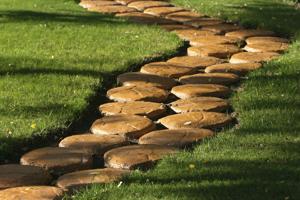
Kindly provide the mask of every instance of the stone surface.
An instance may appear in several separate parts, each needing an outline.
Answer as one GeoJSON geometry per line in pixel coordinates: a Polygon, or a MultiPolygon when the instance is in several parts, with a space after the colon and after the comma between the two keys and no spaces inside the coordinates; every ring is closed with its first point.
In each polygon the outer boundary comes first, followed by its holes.
{"type": "Polygon", "coordinates": [[[175,64],[168,62],[153,62],[155,63],[150,63],[145,65],[141,68],[140,72],[149,74],[153,74],[165,77],[176,78],[178,78],[184,75],[192,74],[196,73],[196,70],[190,67],[186,67],[182,66],[179,64],[175,64]]]}
{"type": "Polygon", "coordinates": [[[130,171],[121,169],[103,168],[105,169],[100,169],[84,170],[66,174],[58,178],[56,185],[61,188],[65,190],[73,190],[88,186],[88,185],[95,184],[105,184],[115,182],[121,180],[123,176],[130,173],[130,171]]]}
{"type": "Polygon", "coordinates": [[[128,114],[133,115],[138,115],[145,116],[149,118],[154,119],[163,115],[166,113],[166,108],[164,104],[151,102],[137,101],[133,101],[135,102],[120,102],[108,103],[104,104],[99,107],[100,112],[105,115],[128,114]]]}
{"type": "Polygon", "coordinates": [[[173,6],[169,3],[164,1],[138,1],[134,2],[130,3],[129,2],[128,7],[130,7],[134,8],[140,11],[143,11],[148,8],[159,7],[164,7],[173,6]]]}
{"type": "Polygon", "coordinates": [[[63,196],[63,190],[57,187],[47,186],[26,186],[24,187],[19,187],[11,188],[3,190],[0,191],[0,199],[3,200],[58,200],[62,198],[63,196]]]}
{"type": "Polygon", "coordinates": [[[168,97],[169,93],[166,91],[162,89],[148,86],[149,87],[139,86],[122,86],[124,87],[119,87],[111,89],[107,91],[107,95],[109,99],[120,102],[135,101],[141,101],[160,102],[164,102],[168,97]]]}
{"type": "Polygon", "coordinates": [[[104,135],[119,135],[129,139],[136,139],[145,134],[155,129],[155,125],[152,121],[145,117],[141,116],[133,115],[128,115],[120,114],[118,115],[106,116],[99,119],[94,122],[91,127],[91,132],[95,134],[104,135]]]}
{"type": "Polygon", "coordinates": [[[171,78],[160,76],[152,74],[147,74],[139,72],[128,72],[130,73],[125,73],[118,76],[117,80],[118,84],[121,84],[125,86],[140,86],[149,87],[147,86],[158,87],[164,89],[169,89],[176,85],[176,82],[171,78]]]}
{"type": "Polygon", "coordinates": [[[220,24],[204,26],[203,25],[202,30],[206,30],[214,32],[218,34],[225,34],[227,32],[239,30],[242,28],[238,26],[233,24],[227,24],[223,23],[225,24],[220,24]]]}
{"type": "Polygon", "coordinates": [[[171,130],[160,130],[151,132],[143,136],[139,139],[139,144],[150,144],[166,146],[170,146],[174,147],[181,148],[185,147],[201,140],[207,137],[213,136],[214,133],[210,130],[206,129],[175,129],[171,130]]]}
{"type": "Polygon", "coordinates": [[[200,27],[212,25],[222,24],[224,21],[220,19],[214,18],[199,18],[201,19],[197,19],[185,22],[186,25],[191,25],[191,26],[199,28],[200,27]]]}
{"type": "Polygon", "coordinates": [[[226,97],[230,94],[231,90],[228,87],[220,85],[212,84],[185,84],[187,85],[183,85],[177,86],[172,88],[171,93],[181,99],[186,99],[194,97],[208,96],[215,97],[226,97]]]}
{"type": "Polygon", "coordinates": [[[191,39],[190,44],[192,46],[197,46],[195,47],[202,46],[210,45],[223,44],[237,44],[241,42],[241,40],[237,38],[229,37],[225,36],[213,35],[205,35],[207,36],[203,36],[191,39]]]}
{"type": "Polygon", "coordinates": [[[102,155],[107,151],[113,148],[121,146],[128,145],[128,143],[125,139],[124,137],[117,135],[105,135],[85,134],[80,134],[78,135],[73,135],[65,138],[59,143],[59,147],[67,147],[76,149],[84,151],[90,153],[94,155],[102,155]]]}
{"type": "Polygon", "coordinates": [[[231,123],[233,119],[228,115],[226,114],[214,112],[188,112],[190,113],[186,113],[171,115],[168,116],[160,119],[159,122],[161,124],[169,129],[190,128],[221,128],[231,123]]]}
{"type": "Polygon", "coordinates": [[[123,13],[136,12],[136,9],[127,7],[126,6],[118,5],[115,5],[111,6],[104,6],[92,7],[88,8],[89,11],[100,12],[100,13],[111,14],[123,13]]]}
{"type": "Polygon", "coordinates": [[[188,48],[188,55],[191,56],[211,56],[219,58],[227,58],[234,54],[235,54],[241,51],[237,46],[229,44],[225,45],[210,45],[198,47],[192,47],[188,48]]]}
{"type": "MultiPolygon", "coordinates": [[[[117,2],[123,5],[128,5],[130,3],[135,2],[140,0],[114,0],[117,2]]],[[[146,1],[148,0],[144,0],[146,1]]]]}
{"type": "Polygon", "coordinates": [[[212,97],[193,97],[195,98],[184,99],[180,99],[170,104],[171,109],[177,113],[181,113],[194,112],[203,111],[218,112],[222,112],[226,110],[230,107],[230,105],[228,101],[220,98],[212,97]]]}
{"type": "Polygon", "coordinates": [[[274,35],[274,32],[265,30],[251,29],[242,29],[244,30],[240,30],[226,33],[225,35],[231,37],[235,37],[241,39],[245,39],[249,37],[260,36],[270,36],[274,35]]]}
{"type": "Polygon", "coordinates": [[[16,164],[6,164],[4,165],[0,165],[0,190],[13,187],[33,185],[45,185],[49,184],[52,178],[48,172],[47,172],[43,169],[39,167],[33,166],[27,166],[16,164]]]}
{"type": "Polygon", "coordinates": [[[185,11],[185,9],[177,7],[156,7],[154,8],[149,8],[144,10],[144,13],[156,16],[165,16],[169,14],[181,11],[185,11]]]}
{"type": "Polygon", "coordinates": [[[179,79],[179,82],[183,84],[214,84],[229,85],[235,83],[239,81],[239,76],[236,75],[231,73],[200,73],[198,74],[183,76],[179,79]]]}
{"type": "Polygon", "coordinates": [[[214,35],[216,34],[210,31],[202,30],[200,30],[191,28],[189,29],[175,30],[175,35],[176,33],[178,37],[184,40],[188,41],[193,40],[197,38],[200,38],[204,36],[214,35]]]}
{"type": "Polygon", "coordinates": [[[281,54],[270,52],[259,53],[257,52],[240,52],[242,53],[238,53],[232,56],[230,60],[230,63],[244,63],[261,62],[266,62],[276,58],[281,54]]]}
{"type": "Polygon", "coordinates": [[[249,44],[247,44],[244,48],[245,51],[252,52],[274,52],[281,53],[288,49],[289,45],[287,43],[275,42],[264,42],[266,43],[249,44]]]}
{"type": "Polygon", "coordinates": [[[228,63],[224,63],[222,64],[218,64],[210,66],[206,68],[205,67],[205,72],[208,73],[231,73],[239,75],[244,75],[248,73],[250,71],[252,71],[261,67],[262,65],[259,63],[242,63],[236,64],[228,63]]]}
{"type": "Polygon", "coordinates": [[[159,17],[158,17],[151,15],[139,12],[132,12],[128,13],[124,13],[116,14],[117,17],[123,17],[132,22],[144,24],[160,24],[158,25],[165,24],[174,24],[174,21],[159,17]]]}
{"type": "Polygon", "coordinates": [[[179,11],[181,12],[177,12],[166,15],[166,18],[169,19],[179,22],[185,22],[201,18],[202,17],[204,17],[204,15],[190,11],[179,11]]]}
{"type": "Polygon", "coordinates": [[[114,1],[107,1],[105,0],[101,1],[97,1],[92,0],[88,1],[82,1],[78,4],[84,8],[89,8],[93,7],[106,6],[118,5],[118,3],[114,1]]]}
{"type": "Polygon", "coordinates": [[[131,146],[121,147],[109,151],[104,155],[105,163],[106,167],[117,168],[129,169],[144,168],[148,168],[152,166],[157,161],[161,159],[162,157],[173,154],[177,152],[177,149],[170,147],[155,145],[129,145],[131,146]]]}
{"type": "Polygon", "coordinates": [[[179,57],[175,57],[171,59],[170,58],[167,62],[176,64],[188,67],[199,69],[203,69],[207,67],[208,66],[217,64],[225,62],[223,60],[213,57],[209,57],[191,56],[181,56],[179,57]]]}
{"type": "Polygon", "coordinates": [[[45,148],[40,148],[29,152],[22,156],[20,162],[23,165],[28,165],[41,167],[56,175],[58,174],[62,174],[78,170],[87,169],[92,168],[92,155],[81,150],[77,149],[66,148],[50,147],[43,147],[45,148]]]}
{"type": "Polygon", "coordinates": [[[246,41],[247,44],[257,44],[269,42],[273,42],[288,43],[289,41],[288,39],[277,37],[249,37],[251,38],[247,38],[246,41]]]}
{"type": "Polygon", "coordinates": [[[185,25],[179,24],[167,24],[163,25],[160,25],[160,27],[168,31],[172,31],[183,30],[193,29],[193,27],[185,25]]]}

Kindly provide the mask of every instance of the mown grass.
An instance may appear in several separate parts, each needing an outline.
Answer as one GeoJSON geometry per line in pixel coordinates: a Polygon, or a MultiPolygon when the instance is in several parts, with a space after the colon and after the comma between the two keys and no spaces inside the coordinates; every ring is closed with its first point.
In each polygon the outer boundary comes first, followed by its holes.
{"type": "Polygon", "coordinates": [[[293,43],[288,52],[277,60],[264,65],[262,69],[250,74],[247,81],[242,84],[242,89],[232,97],[231,101],[238,116],[239,125],[234,128],[221,133],[217,136],[196,146],[194,150],[183,152],[173,157],[164,159],[152,170],[146,173],[136,172],[124,180],[122,184],[96,185],[86,190],[80,192],[68,198],[79,200],[87,199],[91,200],[100,199],[108,199],[112,200],[123,199],[166,199],[171,200],[178,199],[182,200],[201,199],[273,199],[279,199],[283,200],[300,199],[300,139],[299,135],[300,125],[299,121],[300,83],[299,79],[300,71],[300,11],[295,9],[290,1],[268,0],[217,0],[213,1],[207,0],[173,0],[178,5],[193,8],[201,12],[233,20],[238,20],[243,24],[249,27],[256,26],[273,30],[280,34],[292,37],[293,43]]]}
{"type": "MultiPolygon", "coordinates": [[[[76,122],[92,101],[99,102],[95,97],[106,94],[96,94],[106,85],[113,81],[113,75],[129,69],[133,64],[137,64],[151,58],[170,55],[176,52],[177,48],[183,43],[173,35],[167,34],[159,28],[143,26],[129,23],[124,20],[105,15],[88,12],[78,6],[76,1],[70,0],[0,0],[0,163],[6,160],[17,160],[19,153],[33,147],[42,146],[54,141],[49,135],[58,136],[76,122]]],[[[92,109],[97,112],[96,103],[92,109]]]]}

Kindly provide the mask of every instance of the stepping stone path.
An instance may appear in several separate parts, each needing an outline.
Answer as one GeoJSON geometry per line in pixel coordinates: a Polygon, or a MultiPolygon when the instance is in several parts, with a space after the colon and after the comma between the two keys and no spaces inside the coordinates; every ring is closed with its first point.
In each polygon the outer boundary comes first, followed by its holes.
{"type": "Polygon", "coordinates": [[[239,76],[244,76],[250,71],[260,68],[264,62],[270,61],[276,58],[288,48],[289,40],[276,36],[274,32],[267,30],[247,29],[217,18],[211,18],[184,8],[174,6],[167,0],[154,1],[150,0],[82,0],[79,5],[91,11],[107,14],[112,14],[117,17],[124,18],[132,22],[146,24],[155,24],[189,42],[193,46],[187,48],[187,55],[178,56],[163,62],[154,62],[144,65],[139,72],[131,72],[118,75],[118,83],[120,87],[113,88],[107,91],[107,98],[116,102],[108,102],[98,107],[102,115],[92,124],[90,130],[93,134],[74,134],[61,140],[58,147],[46,147],[30,151],[21,157],[20,164],[0,165],[0,199],[11,200],[19,199],[26,200],[48,200],[61,199],[64,191],[71,191],[92,184],[103,184],[121,180],[129,171],[137,168],[148,169],[165,156],[171,155],[175,156],[180,148],[188,147],[196,142],[213,135],[224,127],[233,123],[234,119],[230,113],[221,113],[225,111],[230,112],[230,103],[225,99],[231,94],[231,86],[239,81],[239,76]],[[104,160],[106,168],[97,163],[97,159],[104,160]],[[52,187],[56,183],[57,187],[52,187]]]}

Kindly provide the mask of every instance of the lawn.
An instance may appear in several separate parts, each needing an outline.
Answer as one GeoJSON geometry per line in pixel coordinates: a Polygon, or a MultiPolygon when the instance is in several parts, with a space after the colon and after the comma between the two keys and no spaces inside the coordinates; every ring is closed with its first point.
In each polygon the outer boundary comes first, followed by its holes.
{"type": "Polygon", "coordinates": [[[87,128],[97,113],[97,107],[103,99],[104,89],[114,83],[114,76],[148,60],[171,55],[183,44],[176,36],[167,33],[156,27],[148,27],[129,23],[124,20],[118,19],[108,15],[104,15],[88,12],[78,6],[74,0],[1,0],[0,5],[0,139],[0,163],[7,160],[16,161],[21,153],[33,147],[43,146],[56,141],[61,135],[65,135],[74,130],[79,131],[87,128]],[[157,34],[161,37],[151,37],[157,34]]]}
{"type": "Polygon", "coordinates": [[[112,200],[123,199],[150,199],[186,200],[197,199],[263,199],[279,199],[283,200],[300,199],[300,139],[299,135],[300,125],[299,121],[300,83],[299,79],[300,73],[300,10],[296,10],[291,1],[273,0],[172,0],[178,5],[192,8],[212,16],[217,16],[234,21],[239,21],[247,27],[256,27],[271,29],[282,35],[291,37],[293,42],[288,52],[277,60],[264,65],[262,69],[250,74],[238,93],[234,94],[231,100],[239,122],[237,126],[199,144],[191,151],[185,151],[176,156],[164,159],[152,170],[146,173],[136,172],[125,179],[122,184],[96,185],[88,189],[84,190],[69,198],[79,200],[85,200],[108,199],[112,200]]]}

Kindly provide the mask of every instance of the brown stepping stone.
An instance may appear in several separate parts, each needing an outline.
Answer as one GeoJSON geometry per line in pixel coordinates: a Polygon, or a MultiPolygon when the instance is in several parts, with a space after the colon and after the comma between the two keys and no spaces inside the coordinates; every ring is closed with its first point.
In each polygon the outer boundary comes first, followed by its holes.
{"type": "Polygon", "coordinates": [[[226,97],[230,94],[231,90],[227,87],[222,85],[210,84],[185,84],[187,85],[183,85],[177,86],[172,88],[171,93],[181,99],[186,99],[194,97],[210,96],[215,97],[226,97]]]}
{"type": "Polygon", "coordinates": [[[192,47],[188,48],[188,55],[191,56],[211,56],[219,58],[227,58],[234,54],[235,54],[241,51],[237,46],[229,44],[225,44],[223,45],[210,45],[198,47],[192,47]]]}
{"type": "Polygon", "coordinates": [[[164,7],[173,6],[170,3],[162,1],[138,1],[134,2],[130,3],[129,2],[128,7],[131,7],[136,9],[140,11],[143,11],[148,8],[159,7],[164,7]]]}
{"type": "Polygon", "coordinates": [[[143,66],[140,71],[143,73],[150,74],[158,75],[160,76],[172,78],[178,78],[184,75],[197,73],[196,72],[196,70],[192,68],[188,67],[185,67],[180,65],[167,62],[153,62],[155,63],[150,63],[143,66]]]}
{"type": "Polygon", "coordinates": [[[207,67],[207,66],[214,65],[219,63],[223,63],[224,61],[220,59],[213,57],[209,57],[191,56],[182,56],[180,57],[175,57],[171,59],[170,58],[167,62],[176,64],[181,65],[185,67],[189,67],[199,69],[203,69],[207,67]]]}
{"type": "Polygon", "coordinates": [[[94,184],[105,184],[114,182],[118,181],[125,175],[130,173],[130,171],[121,169],[103,168],[105,169],[96,169],[79,171],[71,173],[66,174],[58,178],[56,185],[61,188],[65,190],[73,190],[88,186],[94,184]]]}
{"type": "Polygon", "coordinates": [[[0,199],[3,200],[57,200],[62,198],[64,194],[63,195],[63,190],[57,187],[47,186],[27,186],[23,187],[19,187],[11,188],[3,190],[0,191],[0,199]]]}
{"type": "Polygon", "coordinates": [[[239,76],[236,75],[231,73],[201,73],[197,74],[184,76],[179,79],[179,82],[183,84],[214,84],[229,85],[235,83],[239,81],[239,76]]]}
{"type": "Polygon", "coordinates": [[[79,149],[64,148],[52,147],[43,147],[45,148],[40,148],[29,152],[22,156],[20,162],[23,165],[28,165],[41,167],[45,169],[54,174],[62,174],[78,170],[87,169],[92,167],[92,158],[91,154],[84,152],[79,149]]]}
{"type": "Polygon", "coordinates": [[[165,16],[172,13],[183,11],[185,11],[185,9],[177,7],[156,7],[154,8],[149,8],[144,10],[144,13],[156,16],[165,16]]]}
{"type": "Polygon", "coordinates": [[[113,148],[115,148],[121,146],[128,145],[128,143],[125,139],[124,137],[117,135],[105,135],[85,134],[81,134],[79,135],[75,135],[64,138],[59,144],[59,147],[67,147],[81,150],[96,155],[94,154],[102,155],[107,151],[113,148]]]}
{"type": "Polygon", "coordinates": [[[169,129],[191,128],[221,128],[231,123],[233,119],[228,115],[226,114],[214,112],[191,112],[187,113],[184,113],[172,115],[162,118],[158,122],[169,129]]]}
{"type": "Polygon", "coordinates": [[[120,102],[135,101],[141,101],[160,102],[164,102],[168,97],[169,93],[165,90],[159,88],[153,87],[147,86],[149,87],[139,86],[124,86],[120,87],[114,88],[107,91],[107,95],[109,99],[120,102]]]}
{"type": "Polygon", "coordinates": [[[220,19],[212,18],[200,18],[198,19],[197,19],[185,22],[186,25],[191,25],[191,26],[199,28],[200,27],[212,25],[222,24],[224,21],[220,19]]]}
{"type": "Polygon", "coordinates": [[[274,52],[281,53],[288,49],[289,45],[287,43],[275,42],[264,42],[266,43],[251,44],[247,44],[244,48],[245,51],[252,52],[274,52]]]}
{"type": "Polygon", "coordinates": [[[171,89],[174,85],[175,87],[176,83],[174,79],[166,77],[151,74],[147,74],[139,72],[128,72],[130,73],[125,73],[118,76],[117,80],[118,84],[121,84],[125,86],[140,86],[149,87],[147,86],[158,87],[164,89],[171,89]]]}
{"type": "MultiPolygon", "coordinates": [[[[136,2],[145,1],[143,2],[154,1],[152,0],[114,0],[117,2],[123,5],[127,5],[131,3],[136,2]]],[[[170,1],[168,0],[158,0],[161,1],[170,1]]]]}
{"type": "Polygon", "coordinates": [[[249,37],[260,36],[270,36],[274,35],[274,32],[265,30],[251,29],[242,29],[244,30],[240,30],[226,33],[225,35],[231,37],[235,37],[241,39],[245,39],[249,37]]]}
{"type": "Polygon", "coordinates": [[[205,129],[175,129],[171,130],[160,130],[151,132],[143,136],[139,139],[139,144],[150,144],[166,146],[170,146],[178,148],[182,148],[192,144],[201,140],[207,137],[213,136],[214,134],[211,130],[205,129]]]}
{"type": "Polygon", "coordinates": [[[280,54],[272,52],[266,52],[262,53],[254,52],[240,52],[242,53],[238,53],[232,56],[230,60],[230,63],[244,63],[261,62],[266,62],[276,58],[279,56],[280,56],[280,54]]]}
{"type": "Polygon", "coordinates": [[[120,102],[108,103],[104,104],[99,107],[100,112],[105,115],[128,114],[133,115],[139,115],[154,119],[163,115],[166,113],[166,108],[164,104],[151,102],[137,101],[132,101],[134,102],[120,102]]]}
{"type": "Polygon", "coordinates": [[[222,63],[224,64],[219,64],[210,66],[206,68],[205,67],[205,72],[208,73],[231,73],[239,75],[244,75],[248,73],[250,71],[252,71],[261,67],[262,65],[259,63],[241,63],[237,64],[227,63],[222,63]]]}
{"type": "Polygon", "coordinates": [[[52,179],[52,178],[49,173],[42,169],[42,168],[34,166],[27,166],[16,164],[6,164],[4,165],[0,165],[0,190],[13,187],[33,185],[45,185],[49,184],[52,179]]]}
{"type": "Polygon", "coordinates": [[[288,39],[277,37],[249,37],[251,38],[247,38],[246,41],[247,44],[257,44],[269,42],[275,42],[284,43],[288,43],[289,41],[288,39]]]}
{"type": "Polygon", "coordinates": [[[136,139],[145,134],[155,129],[155,125],[152,121],[145,117],[141,116],[133,115],[128,115],[120,114],[118,115],[106,116],[97,120],[92,124],[91,128],[91,132],[95,134],[104,135],[118,135],[131,139],[136,139]]]}
{"type": "Polygon", "coordinates": [[[239,30],[242,28],[238,26],[233,24],[227,24],[223,23],[225,24],[220,24],[204,26],[203,25],[202,30],[206,30],[214,32],[218,34],[225,34],[227,32],[239,30]]]}
{"type": "Polygon", "coordinates": [[[82,1],[78,4],[84,8],[98,7],[103,6],[107,6],[118,5],[118,3],[114,1],[109,1],[105,0],[101,1],[89,0],[91,1],[82,1]]]}
{"type": "Polygon", "coordinates": [[[174,31],[177,36],[182,39],[184,40],[191,41],[189,40],[194,40],[194,39],[203,37],[205,36],[214,35],[216,34],[210,31],[202,30],[201,30],[190,28],[191,29],[176,30],[174,31]]]}
{"type": "Polygon", "coordinates": [[[236,44],[241,43],[241,40],[237,38],[223,36],[215,35],[205,35],[207,36],[203,36],[195,38],[194,38],[190,41],[190,45],[193,46],[197,46],[195,47],[202,46],[210,45],[223,44],[236,44]]]}
{"type": "Polygon", "coordinates": [[[222,112],[226,110],[230,107],[230,105],[228,101],[220,98],[212,97],[193,97],[195,98],[184,99],[180,99],[170,104],[171,109],[177,113],[197,112],[202,111],[218,112],[222,112]]]}
{"type": "Polygon", "coordinates": [[[132,12],[136,12],[136,9],[127,7],[127,6],[118,5],[114,5],[112,6],[104,6],[94,7],[88,8],[89,11],[100,12],[100,13],[109,14],[126,13],[132,12]]]}
{"type": "Polygon", "coordinates": [[[193,27],[185,25],[179,24],[164,24],[166,25],[161,25],[159,26],[168,31],[172,31],[183,30],[193,29],[193,27]]]}
{"type": "Polygon", "coordinates": [[[190,11],[179,11],[181,12],[177,12],[166,15],[166,18],[169,19],[179,22],[185,22],[197,19],[202,17],[205,16],[205,15],[197,13],[190,11]]]}
{"type": "Polygon", "coordinates": [[[151,15],[139,12],[132,12],[128,13],[124,13],[116,14],[117,17],[123,17],[128,19],[129,21],[137,23],[146,24],[160,24],[158,25],[165,24],[174,24],[174,21],[159,17],[158,17],[151,15]]]}
{"type": "Polygon", "coordinates": [[[104,156],[105,164],[107,167],[116,168],[130,169],[143,168],[148,168],[152,166],[157,161],[161,159],[165,156],[173,154],[177,152],[177,148],[155,145],[131,145],[129,146],[121,147],[108,151],[104,156]]]}

